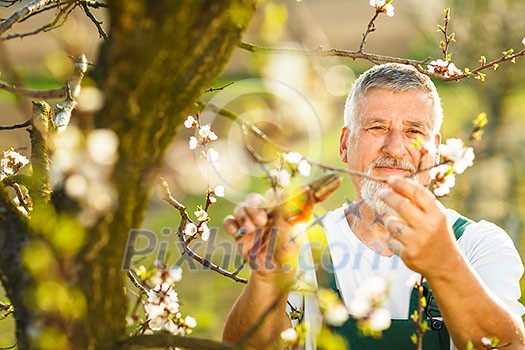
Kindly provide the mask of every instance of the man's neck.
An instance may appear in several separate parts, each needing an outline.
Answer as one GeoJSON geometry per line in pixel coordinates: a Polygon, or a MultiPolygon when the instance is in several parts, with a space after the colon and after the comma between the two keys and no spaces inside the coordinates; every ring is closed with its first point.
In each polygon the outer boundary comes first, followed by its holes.
{"type": "Polygon", "coordinates": [[[350,228],[358,239],[369,248],[383,256],[392,256],[393,252],[387,247],[388,233],[384,226],[384,215],[379,214],[362,201],[349,203],[345,210],[345,215],[350,228]]]}

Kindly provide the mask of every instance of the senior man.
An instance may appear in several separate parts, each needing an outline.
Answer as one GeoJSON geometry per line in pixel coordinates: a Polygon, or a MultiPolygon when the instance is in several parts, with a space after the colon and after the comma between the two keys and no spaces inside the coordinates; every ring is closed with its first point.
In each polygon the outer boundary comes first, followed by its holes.
{"type": "MultiPolygon", "coordinates": [[[[330,248],[331,261],[341,261],[341,254],[354,259],[353,263],[339,266],[333,271],[315,271],[320,288],[326,279],[339,294],[348,309],[357,289],[370,276],[382,276],[390,281],[390,291],[386,304],[392,316],[392,325],[379,340],[363,338],[356,330],[355,321],[351,319],[334,330],[342,335],[353,350],[374,349],[408,349],[413,346],[409,339],[415,328],[409,317],[414,307],[411,297],[414,288],[406,283],[411,277],[423,275],[425,279],[425,293],[432,309],[425,310],[432,326],[425,336],[424,349],[465,349],[470,340],[476,348],[483,348],[482,337],[496,337],[510,349],[525,349],[523,324],[520,319],[525,309],[518,301],[520,294],[519,280],[523,272],[522,262],[511,240],[503,230],[486,221],[474,222],[441,205],[428,189],[430,178],[428,172],[420,172],[408,180],[409,175],[417,169],[425,169],[437,164],[439,156],[437,152],[423,154],[411,144],[419,137],[438,146],[441,140],[439,131],[442,120],[442,111],[439,97],[431,80],[411,67],[398,64],[386,64],[373,67],[357,79],[348,97],[345,108],[345,121],[340,138],[339,156],[349,169],[387,180],[387,184],[358,176],[352,176],[356,202],[325,214],[320,220],[330,248]]],[[[289,294],[283,286],[291,284],[297,275],[297,270],[281,268],[289,257],[298,255],[301,249],[295,241],[289,242],[291,228],[277,212],[264,210],[264,197],[253,193],[235,209],[234,216],[227,217],[224,222],[226,232],[236,235],[245,259],[251,259],[253,269],[247,285],[231,310],[224,331],[224,341],[238,341],[249,329],[256,329],[248,344],[257,350],[272,347],[282,331],[290,327],[291,323],[286,311],[289,294]],[[264,249],[257,249],[261,232],[278,238],[271,265],[264,249]]],[[[306,307],[305,319],[311,329],[314,324],[312,300],[295,302],[298,308],[306,307]]],[[[306,348],[315,348],[315,336],[310,336],[306,348]]]]}

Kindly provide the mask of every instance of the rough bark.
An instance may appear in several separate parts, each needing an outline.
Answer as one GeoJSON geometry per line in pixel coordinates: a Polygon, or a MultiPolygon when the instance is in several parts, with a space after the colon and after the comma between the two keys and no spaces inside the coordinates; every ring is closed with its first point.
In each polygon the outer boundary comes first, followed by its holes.
{"type": "MultiPolygon", "coordinates": [[[[82,228],[73,218],[79,207],[60,190],[53,193],[52,200],[34,208],[32,217],[28,222],[13,206],[4,185],[0,182],[0,276],[9,297],[15,307],[18,348],[42,348],[47,343],[61,348],[82,349],[101,349],[126,348],[126,343],[125,322],[127,308],[124,287],[125,274],[121,269],[129,230],[140,226],[154,184],[155,174],[162,164],[165,152],[183,121],[203,91],[210,87],[221,72],[255,12],[256,0],[156,0],[109,0],[110,35],[103,47],[93,75],[106,100],[105,107],[94,117],[93,127],[111,129],[120,137],[119,156],[112,179],[118,195],[118,202],[114,209],[92,228],[82,228]],[[50,272],[51,278],[40,276],[24,265],[23,251],[30,244],[41,245],[49,252],[56,271],[50,272]],[[72,229],[66,233],[75,239],[77,232],[86,230],[87,238],[80,250],[64,250],[57,241],[61,222],[67,222],[72,229]],[[69,300],[58,308],[41,305],[38,293],[40,287],[49,280],[57,281],[57,295],[48,287],[51,300],[63,292],[69,300]],[[76,301],[83,301],[86,305],[85,312],[76,301]],[[45,223],[54,219],[54,226],[45,223]],[[38,339],[45,336],[49,342],[38,339]]],[[[160,337],[159,346],[166,346],[167,337],[160,337]]]]}
{"type": "Polygon", "coordinates": [[[150,196],[156,172],[161,165],[166,150],[187,114],[191,112],[193,104],[206,88],[212,84],[224,66],[255,11],[254,1],[231,0],[227,1],[171,1],[124,0],[110,2],[111,31],[110,38],[101,55],[95,76],[99,86],[106,95],[108,103],[96,117],[94,123],[97,128],[109,128],[115,131],[120,139],[119,160],[114,172],[114,181],[118,194],[117,210],[90,232],[90,240],[78,278],[89,301],[87,318],[83,320],[78,333],[84,335],[84,339],[76,339],[75,347],[104,348],[123,335],[126,309],[121,266],[128,233],[130,229],[139,227],[150,196]]]}

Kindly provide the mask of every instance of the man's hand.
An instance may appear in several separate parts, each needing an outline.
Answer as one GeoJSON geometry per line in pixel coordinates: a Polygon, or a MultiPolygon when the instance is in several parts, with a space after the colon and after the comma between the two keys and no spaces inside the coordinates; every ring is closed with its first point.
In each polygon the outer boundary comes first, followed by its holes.
{"type": "Polygon", "coordinates": [[[444,208],[427,189],[407,179],[399,178],[389,178],[388,183],[393,191],[380,194],[382,199],[397,212],[398,216],[389,217],[385,224],[391,236],[389,243],[392,250],[398,254],[409,268],[424,275],[433,292],[450,335],[455,345],[460,349],[466,347],[467,342],[472,341],[477,349],[482,347],[481,341],[482,337],[497,337],[504,344],[509,343],[508,349],[525,349],[525,334],[522,321],[513,315],[509,309],[484,285],[460,250],[452,231],[446,219],[444,208]]]}
{"type": "Polygon", "coordinates": [[[235,238],[244,260],[248,263],[252,271],[262,276],[277,275],[283,278],[282,273],[293,278],[294,271],[293,266],[296,259],[298,249],[293,238],[293,230],[282,217],[279,212],[279,208],[271,203],[280,203],[272,190],[265,197],[256,193],[249,194],[244,201],[235,208],[234,215],[227,216],[224,220],[225,231],[235,238]]]}
{"type": "Polygon", "coordinates": [[[280,203],[272,191],[264,197],[259,194],[251,194],[235,208],[234,215],[225,218],[224,225],[226,232],[234,236],[245,261],[249,263],[252,273],[246,287],[229,314],[225,326],[223,337],[224,341],[235,342],[243,338],[253,327],[257,326],[257,332],[249,339],[248,346],[255,349],[265,349],[271,347],[278,338],[280,333],[292,325],[286,313],[286,302],[289,289],[294,280],[298,248],[292,238],[293,231],[280,214],[277,206],[271,203],[280,203]]]}
{"type": "MultiPolygon", "coordinates": [[[[390,233],[389,247],[399,255],[409,268],[424,275],[429,278],[435,273],[446,270],[447,258],[455,254],[461,254],[458,247],[453,233],[447,222],[444,208],[431,192],[422,186],[408,179],[393,177],[388,179],[388,183],[393,190],[381,193],[382,200],[397,212],[398,216],[392,215],[386,219],[385,226],[390,233]],[[440,264],[441,268],[436,270],[436,261],[440,264]]],[[[458,259],[450,259],[451,262],[458,259]]]]}

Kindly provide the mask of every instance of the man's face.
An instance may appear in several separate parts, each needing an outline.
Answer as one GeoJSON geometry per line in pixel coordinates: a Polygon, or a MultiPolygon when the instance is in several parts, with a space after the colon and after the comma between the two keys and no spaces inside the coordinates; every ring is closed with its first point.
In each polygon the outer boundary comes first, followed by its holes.
{"type": "MultiPolygon", "coordinates": [[[[343,162],[347,163],[349,169],[367,173],[371,175],[385,179],[392,175],[405,176],[416,170],[419,165],[421,169],[434,165],[437,159],[437,154],[428,154],[422,157],[420,151],[412,146],[412,142],[419,136],[426,141],[430,140],[435,143],[436,149],[440,141],[440,135],[433,132],[433,103],[429,94],[419,90],[411,90],[399,92],[381,88],[371,88],[360,101],[358,108],[359,113],[355,117],[352,130],[344,127],[340,139],[340,155],[343,162]]],[[[356,193],[356,199],[360,201],[362,192],[360,187],[368,185],[358,177],[352,177],[356,193]]],[[[424,172],[415,177],[418,182],[428,186],[429,180],[428,172],[424,172]]]]}

